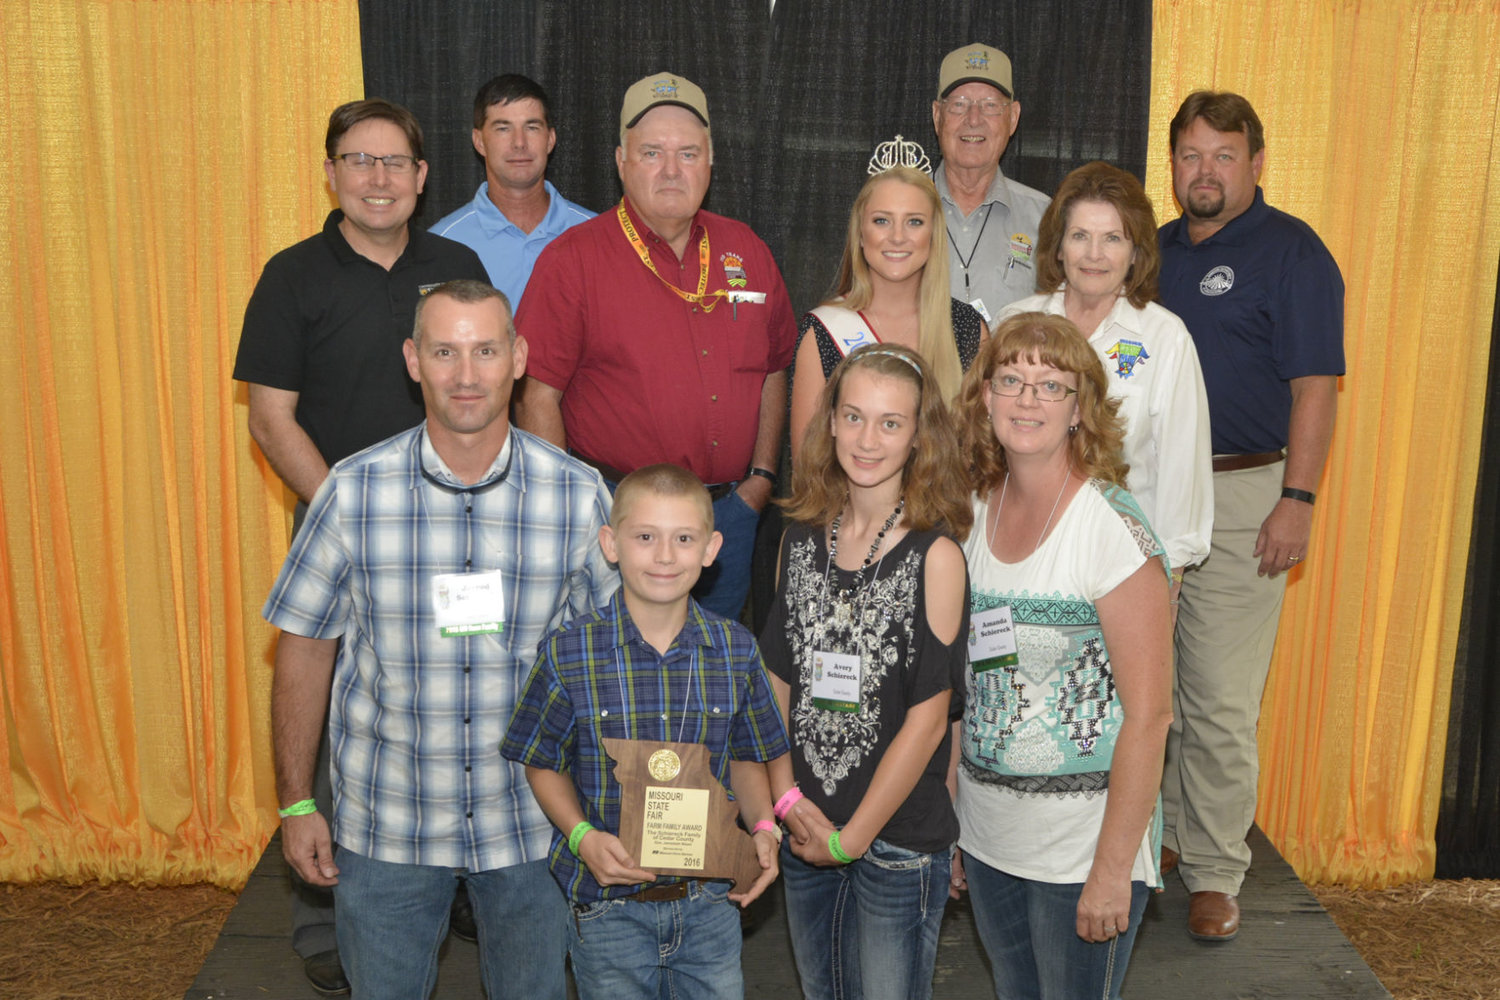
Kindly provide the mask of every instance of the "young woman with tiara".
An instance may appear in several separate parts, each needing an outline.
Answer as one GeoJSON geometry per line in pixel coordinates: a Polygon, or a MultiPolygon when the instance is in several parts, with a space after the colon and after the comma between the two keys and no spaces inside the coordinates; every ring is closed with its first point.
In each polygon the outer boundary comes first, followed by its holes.
{"type": "Polygon", "coordinates": [[[967,625],[967,582],[961,548],[972,520],[953,421],[927,365],[914,350],[891,344],[856,349],[838,365],[825,385],[793,467],[793,495],[785,505],[790,524],[781,543],[778,591],[761,644],[794,749],[770,771],[778,816],[789,830],[782,850],[788,920],[804,995],[810,998],[929,998],[957,822],[945,780],[951,747],[950,723],[961,708],[967,625]]]}
{"type": "Polygon", "coordinates": [[[841,359],[860,344],[904,345],[918,353],[945,401],[952,402],[985,334],[984,321],[972,307],[949,296],[947,240],[942,204],[932,180],[922,170],[906,165],[878,171],[864,184],[852,205],[842,257],[832,297],[802,318],[795,360],[790,422],[791,450],[795,458],[825,382],[841,359]]]}

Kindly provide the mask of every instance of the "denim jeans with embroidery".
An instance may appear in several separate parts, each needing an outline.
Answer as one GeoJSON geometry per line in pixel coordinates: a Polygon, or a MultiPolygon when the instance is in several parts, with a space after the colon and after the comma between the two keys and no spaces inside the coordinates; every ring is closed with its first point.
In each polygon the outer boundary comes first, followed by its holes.
{"type": "Polygon", "coordinates": [[[931,993],[940,924],[947,901],[952,849],[930,854],[910,851],[877,839],[863,856],[848,865],[825,868],[807,865],[784,847],[781,856],[789,928],[804,996],[812,1000],[929,1000],[931,993]]]}

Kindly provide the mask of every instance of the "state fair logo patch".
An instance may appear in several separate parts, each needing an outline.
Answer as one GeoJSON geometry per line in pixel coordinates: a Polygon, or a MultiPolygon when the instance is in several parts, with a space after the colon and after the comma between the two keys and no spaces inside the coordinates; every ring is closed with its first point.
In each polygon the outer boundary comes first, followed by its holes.
{"type": "Polygon", "coordinates": [[[1148,360],[1149,356],[1142,343],[1122,339],[1109,349],[1108,357],[1116,362],[1115,372],[1120,379],[1129,379],[1134,373],[1134,368],[1148,360]]]}
{"type": "Polygon", "coordinates": [[[744,288],[747,284],[747,280],[743,265],[743,260],[739,255],[731,252],[721,255],[720,261],[725,273],[726,281],[731,287],[744,288]]]}
{"type": "Polygon", "coordinates": [[[1221,265],[1213,268],[1201,279],[1199,287],[1202,295],[1209,296],[1218,296],[1226,293],[1231,290],[1234,284],[1234,273],[1231,267],[1221,265]]]}

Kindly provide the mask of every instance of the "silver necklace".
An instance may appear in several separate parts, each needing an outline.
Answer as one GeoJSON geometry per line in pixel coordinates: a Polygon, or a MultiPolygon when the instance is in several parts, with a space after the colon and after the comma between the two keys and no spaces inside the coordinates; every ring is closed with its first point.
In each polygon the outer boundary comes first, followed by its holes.
{"type": "MultiPolygon", "coordinates": [[[[1031,552],[1021,558],[1027,558],[1037,550],[1045,536],[1062,497],[1069,479],[1069,475],[1065,474],[1057,496],[1034,546],[1031,552]]],[[[1009,481],[1009,472],[1007,472],[996,507],[994,521],[990,529],[988,542],[991,553],[994,554],[994,541],[1009,481]]]]}

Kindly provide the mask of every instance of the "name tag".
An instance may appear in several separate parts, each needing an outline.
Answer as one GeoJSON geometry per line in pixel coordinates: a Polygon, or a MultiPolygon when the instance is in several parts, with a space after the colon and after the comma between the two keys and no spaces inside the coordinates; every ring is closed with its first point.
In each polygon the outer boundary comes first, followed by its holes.
{"type": "Polygon", "coordinates": [[[766,300],[767,293],[763,292],[736,290],[728,290],[727,295],[728,301],[733,304],[744,303],[752,303],[763,304],[766,300]]]}
{"type": "Polygon", "coordinates": [[[455,637],[504,632],[504,608],[502,574],[497,571],[483,573],[437,574],[432,577],[432,602],[435,619],[443,637],[455,637]]]}
{"type": "Polygon", "coordinates": [[[1001,667],[1015,667],[1018,663],[1018,651],[1011,608],[1008,604],[971,615],[968,643],[968,654],[971,668],[976,674],[1001,667]]]}
{"type": "Polygon", "coordinates": [[[819,709],[853,713],[860,711],[861,659],[856,655],[814,650],[813,655],[813,669],[812,692],[814,706],[819,709]]]}
{"type": "Polygon", "coordinates": [[[975,298],[969,303],[974,310],[979,313],[987,326],[992,325],[993,321],[984,304],[982,298],[975,298]]]}

